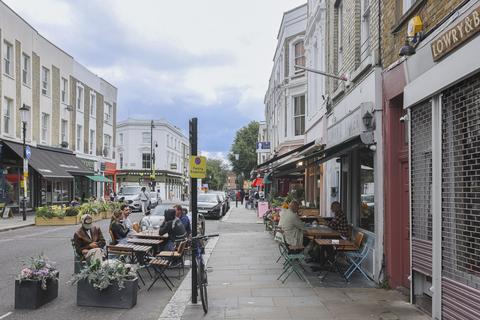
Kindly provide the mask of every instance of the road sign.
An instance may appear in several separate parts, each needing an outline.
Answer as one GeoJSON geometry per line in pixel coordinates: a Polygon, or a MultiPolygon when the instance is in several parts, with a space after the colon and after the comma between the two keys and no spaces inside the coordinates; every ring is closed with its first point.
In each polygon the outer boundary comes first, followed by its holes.
{"type": "Polygon", "coordinates": [[[25,155],[26,159],[30,159],[31,155],[31,148],[28,146],[26,146],[25,151],[25,155]]]}
{"type": "Polygon", "coordinates": [[[206,176],[206,157],[200,156],[190,156],[190,177],[193,178],[205,178],[206,176]]]}

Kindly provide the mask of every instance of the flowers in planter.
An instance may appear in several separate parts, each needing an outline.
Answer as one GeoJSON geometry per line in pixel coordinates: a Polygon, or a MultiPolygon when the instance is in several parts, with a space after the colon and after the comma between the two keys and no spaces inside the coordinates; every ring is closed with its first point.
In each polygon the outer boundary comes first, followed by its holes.
{"type": "Polygon", "coordinates": [[[18,277],[19,282],[26,281],[41,281],[41,288],[46,291],[47,287],[47,279],[54,279],[58,280],[58,270],[54,267],[54,263],[44,256],[40,255],[34,258],[34,257],[30,258],[28,264],[24,265],[18,277]]]}
{"type": "Polygon", "coordinates": [[[75,285],[80,281],[85,280],[97,290],[103,290],[115,283],[118,283],[119,290],[120,289],[124,288],[124,281],[133,280],[137,277],[136,270],[137,272],[137,265],[125,263],[119,260],[107,260],[102,262],[98,260],[94,260],[85,268],[84,268],[69,281],[70,284],[75,285]]]}
{"type": "Polygon", "coordinates": [[[62,219],[65,215],[65,207],[61,205],[55,205],[51,206],[46,206],[38,207],[36,210],[36,216],[38,217],[51,218],[57,217],[62,219]]]}

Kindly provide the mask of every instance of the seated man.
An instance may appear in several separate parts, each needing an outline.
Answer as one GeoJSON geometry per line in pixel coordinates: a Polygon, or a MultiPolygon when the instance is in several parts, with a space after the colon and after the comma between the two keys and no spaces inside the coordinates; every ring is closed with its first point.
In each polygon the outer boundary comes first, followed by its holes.
{"type": "Polygon", "coordinates": [[[190,220],[187,215],[183,212],[183,209],[181,205],[177,205],[173,208],[175,208],[176,218],[178,218],[183,224],[185,228],[188,237],[191,233],[191,227],[190,220]]]}
{"type": "Polygon", "coordinates": [[[92,217],[88,214],[86,214],[81,217],[82,226],[75,232],[74,237],[74,241],[76,252],[81,256],[88,262],[96,260],[103,260],[103,253],[101,249],[105,247],[105,240],[101,231],[99,227],[92,226],[92,217]]]}
{"type": "Polygon", "coordinates": [[[305,225],[303,221],[299,217],[299,205],[298,201],[294,200],[290,202],[288,209],[282,209],[280,216],[280,220],[278,225],[283,231],[284,236],[286,241],[290,246],[295,247],[302,247],[304,243],[303,233],[305,229],[305,225]]]}
{"type": "Polygon", "coordinates": [[[334,201],[331,205],[331,211],[334,213],[335,217],[330,221],[326,223],[327,226],[336,231],[340,233],[343,238],[348,238],[350,237],[347,219],[345,215],[342,210],[341,205],[338,201],[334,201]]]}
{"type": "Polygon", "coordinates": [[[161,249],[163,250],[172,251],[175,249],[175,242],[180,241],[186,239],[187,235],[185,228],[183,224],[175,215],[175,209],[167,209],[164,215],[165,219],[160,227],[159,231],[159,235],[168,234],[168,238],[161,249]]]}

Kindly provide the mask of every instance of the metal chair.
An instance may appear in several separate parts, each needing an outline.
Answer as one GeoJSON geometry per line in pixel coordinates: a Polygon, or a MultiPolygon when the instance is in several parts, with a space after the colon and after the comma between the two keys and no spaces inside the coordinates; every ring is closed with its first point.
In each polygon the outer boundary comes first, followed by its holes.
{"type": "Polygon", "coordinates": [[[371,280],[369,276],[366,274],[361,265],[366,258],[367,258],[369,249],[372,247],[373,241],[372,237],[368,237],[366,241],[363,244],[363,246],[360,246],[357,251],[344,252],[345,257],[347,261],[350,265],[344,273],[344,278],[348,281],[357,269],[367,280],[371,280]]]}
{"type": "Polygon", "coordinates": [[[277,279],[282,281],[283,284],[289,278],[292,273],[295,273],[301,280],[305,281],[305,277],[303,274],[302,270],[305,270],[301,264],[305,260],[305,256],[303,252],[304,248],[303,247],[293,247],[287,243],[282,230],[277,232],[277,237],[281,237],[282,241],[279,242],[279,249],[281,254],[285,260],[282,272],[277,279]]]}
{"type": "Polygon", "coordinates": [[[72,237],[71,242],[74,254],[74,273],[77,274],[79,273],[82,268],[84,261],[83,257],[79,255],[76,249],[74,240],[72,237]]]}

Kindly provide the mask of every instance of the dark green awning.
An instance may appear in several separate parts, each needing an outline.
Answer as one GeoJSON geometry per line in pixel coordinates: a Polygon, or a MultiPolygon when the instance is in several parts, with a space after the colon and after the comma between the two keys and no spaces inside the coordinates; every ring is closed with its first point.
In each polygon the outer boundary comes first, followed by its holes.
{"type": "Polygon", "coordinates": [[[113,181],[109,179],[102,175],[95,175],[93,176],[85,176],[88,178],[93,181],[98,182],[105,182],[110,183],[113,181]]]}

